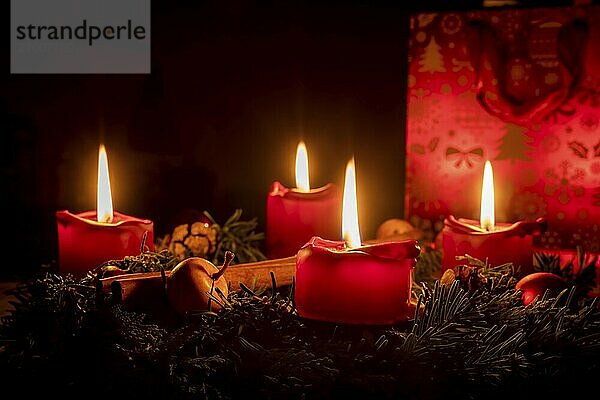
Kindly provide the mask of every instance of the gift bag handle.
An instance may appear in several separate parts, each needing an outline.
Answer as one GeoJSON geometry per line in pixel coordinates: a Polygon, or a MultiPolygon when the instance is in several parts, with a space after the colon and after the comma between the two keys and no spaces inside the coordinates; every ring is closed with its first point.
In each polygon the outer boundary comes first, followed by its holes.
{"type": "MultiPolygon", "coordinates": [[[[468,46],[472,65],[474,69],[478,101],[487,112],[509,122],[519,122],[535,121],[545,118],[562,106],[572,95],[580,81],[583,73],[585,56],[589,33],[588,22],[581,18],[575,18],[562,26],[558,32],[557,43],[557,58],[563,72],[562,85],[556,90],[544,97],[526,101],[510,94],[506,88],[506,83],[503,69],[506,65],[509,57],[520,56],[529,57],[526,40],[514,40],[510,42],[495,28],[490,23],[480,20],[471,20],[468,25],[468,46]],[[489,84],[484,76],[484,66],[488,62],[497,81],[497,98],[492,102],[488,97],[489,84]]],[[[520,33],[526,37],[530,34],[527,29],[520,33]]]]}

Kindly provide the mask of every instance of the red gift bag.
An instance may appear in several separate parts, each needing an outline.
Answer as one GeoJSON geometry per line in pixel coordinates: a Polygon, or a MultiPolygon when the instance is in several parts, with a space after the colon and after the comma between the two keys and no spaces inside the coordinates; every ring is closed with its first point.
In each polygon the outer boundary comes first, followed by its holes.
{"type": "Polygon", "coordinates": [[[580,244],[588,251],[600,253],[600,7],[586,7],[486,10],[455,13],[426,13],[412,16],[409,52],[407,131],[407,185],[406,214],[412,223],[428,233],[431,239],[441,230],[444,217],[451,215],[479,220],[480,195],[484,161],[490,159],[494,168],[496,197],[496,220],[506,222],[544,217],[548,220],[548,229],[536,245],[546,248],[572,248],[580,244]]]}

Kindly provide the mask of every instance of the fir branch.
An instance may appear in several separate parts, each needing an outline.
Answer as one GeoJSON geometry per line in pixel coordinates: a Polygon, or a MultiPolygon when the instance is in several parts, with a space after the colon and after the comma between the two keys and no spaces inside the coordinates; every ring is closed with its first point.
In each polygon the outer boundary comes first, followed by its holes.
{"type": "Polygon", "coordinates": [[[121,350],[129,354],[139,354],[143,353],[149,355],[158,352],[166,339],[167,331],[155,324],[146,322],[146,316],[138,313],[125,311],[120,305],[111,306],[111,314],[118,323],[118,327],[122,341],[116,346],[121,350]]]}
{"type": "Polygon", "coordinates": [[[422,283],[432,283],[437,277],[439,278],[441,271],[442,254],[440,251],[428,249],[418,256],[413,275],[414,282],[418,285],[422,283]]]}
{"type": "Polygon", "coordinates": [[[95,369],[102,384],[94,386],[99,395],[124,394],[131,398],[164,397],[249,398],[337,398],[341,396],[367,398],[473,398],[540,397],[545,393],[556,395],[561,388],[574,396],[600,371],[600,313],[596,301],[579,298],[573,288],[555,297],[545,296],[528,306],[523,306],[520,292],[515,290],[511,265],[493,266],[483,263],[476,270],[481,283],[474,291],[457,279],[452,284],[424,283],[414,320],[391,327],[356,327],[315,322],[299,318],[293,303],[293,291],[281,293],[273,289],[257,292],[248,288],[225,297],[216,291],[213,298],[223,303],[221,311],[194,314],[175,324],[161,324],[152,320],[152,316],[126,310],[112,305],[96,292],[93,280],[88,277],[83,280],[48,275],[17,293],[22,305],[0,325],[0,339],[6,344],[0,358],[10,359],[5,376],[51,376],[58,388],[67,383],[83,393],[90,388],[87,374],[75,373],[85,365],[95,369]],[[54,360],[41,366],[30,360],[54,360]],[[68,363],[55,367],[68,354],[68,363]]]}
{"type": "Polygon", "coordinates": [[[223,225],[219,225],[207,211],[204,211],[205,216],[209,219],[212,225],[217,231],[217,247],[212,261],[216,264],[223,260],[226,251],[231,251],[236,254],[237,262],[242,263],[261,261],[267,259],[259,248],[259,244],[264,238],[264,233],[257,233],[256,229],[258,225],[256,218],[246,221],[241,221],[242,212],[241,208],[236,210],[223,225]]]}
{"type": "Polygon", "coordinates": [[[121,274],[151,272],[162,272],[173,269],[179,262],[176,256],[171,253],[168,250],[164,249],[158,252],[144,251],[135,256],[127,256],[120,260],[110,260],[103,263],[91,271],[90,274],[101,278],[106,271],[114,271],[114,267],[118,268],[117,272],[121,274]]]}
{"type": "Polygon", "coordinates": [[[552,273],[564,278],[568,283],[577,288],[576,297],[584,297],[596,286],[596,265],[598,261],[598,256],[594,256],[587,254],[581,246],[578,245],[576,255],[561,265],[561,258],[559,254],[548,252],[539,252],[534,255],[534,264],[537,271],[552,273]]]}

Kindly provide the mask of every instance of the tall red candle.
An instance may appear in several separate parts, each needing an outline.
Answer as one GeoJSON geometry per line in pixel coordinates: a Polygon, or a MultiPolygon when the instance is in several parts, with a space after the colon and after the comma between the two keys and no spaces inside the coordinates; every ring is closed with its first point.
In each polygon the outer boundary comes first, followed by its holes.
{"type": "Polygon", "coordinates": [[[316,189],[310,189],[308,170],[308,160],[305,145],[301,142],[298,147],[296,162],[296,188],[287,188],[278,181],[274,182],[267,199],[266,237],[267,255],[271,258],[279,258],[293,256],[312,236],[321,236],[327,238],[335,238],[339,235],[341,219],[339,210],[340,200],[340,193],[336,186],[331,183],[316,189]]]}
{"type": "Polygon", "coordinates": [[[58,231],[59,253],[59,266],[61,272],[81,275],[106,261],[114,259],[121,259],[126,256],[139,255],[145,233],[146,235],[145,245],[148,250],[153,250],[153,222],[146,219],[140,219],[117,212],[113,212],[108,171],[108,163],[105,149],[101,144],[99,152],[98,177],[98,193],[97,210],[74,214],[65,210],[56,212],[58,231]]]}
{"type": "Polygon", "coordinates": [[[467,254],[483,261],[487,260],[489,264],[495,266],[511,262],[523,274],[533,273],[533,242],[534,236],[542,233],[546,228],[546,222],[543,218],[533,221],[519,221],[513,224],[507,223],[495,223],[494,208],[493,174],[491,164],[488,160],[485,167],[482,188],[481,217],[479,222],[465,219],[456,219],[453,215],[445,219],[442,234],[443,260],[442,259],[443,271],[464,263],[464,260],[457,260],[457,256],[463,256],[467,254]]]}
{"type": "Polygon", "coordinates": [[[295,299],[298,314],[305,318],[347,324],[390,324],[406,320],[414,315],[411,299],[412,271],[420,251],[416,241],[392,242],[362,246],[360,238],[357,210],[354,165],[353,161],[347,166],[343,205],[343,235],[346,241],[335,241],[325,240],[319,237],[314,237],[297,253],[295,299]]]}

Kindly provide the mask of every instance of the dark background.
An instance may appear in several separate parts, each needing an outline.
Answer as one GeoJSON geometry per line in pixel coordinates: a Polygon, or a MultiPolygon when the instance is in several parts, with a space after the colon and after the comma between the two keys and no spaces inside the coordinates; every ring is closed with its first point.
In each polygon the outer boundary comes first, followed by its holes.
{"type": "MultiPolygon", "coordinates": [[[[297,142],[302,138],[308,145],[312,187],[334,182],[342,186],[345,164],[352,155],[356,156],[360,222],[364,239],[373,237],[377,226],[387,218],[403,216],[406,51],[409,13],[422,10],[479,8],[481,1],[431,1],[376,5],[361,1],[350,4],[325,4],[308,2],[204,1],[163,4],[152,1],[152,75],[10,75],[9,57],[5,58],[0,89],[0,175],[4,258],[0,276],[23,275],[56,258],[57,244],[54,211],[64,208],[76,212],[95,209],[97,150],[100,140],[107,145],[115,210],[131,215],[153,219],[157,236],[169,232],[175,224],[189,220],[189,210],[209,210],[221,223],[237,208],[243,208],[245,218],[258,217],[260,231],[264,230],[266,195],[274,179],[294,187],[293,166],[297,142]]],[[[7,1],[2,14],[9,16],[7,1]]]]}

